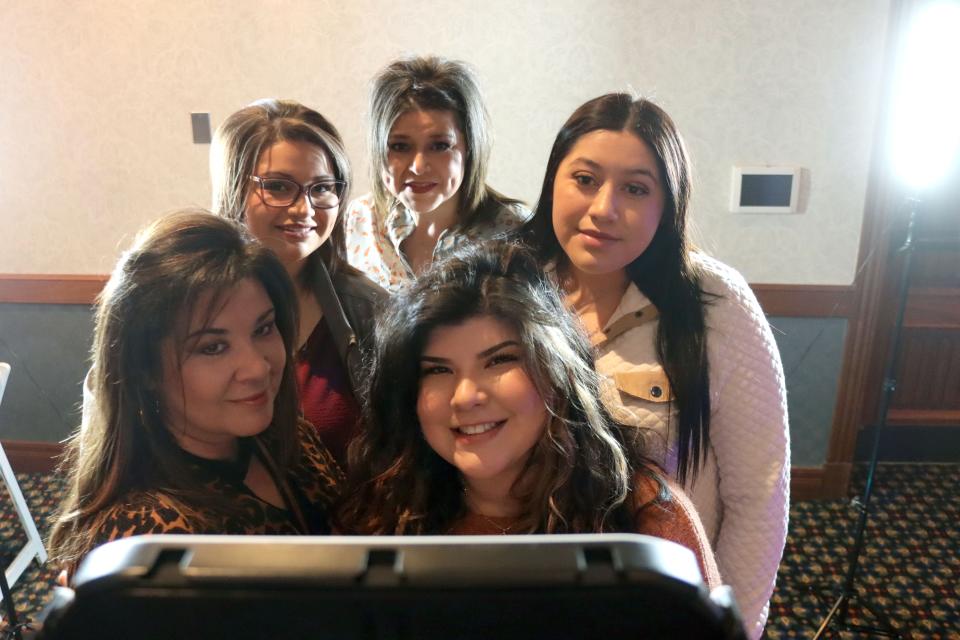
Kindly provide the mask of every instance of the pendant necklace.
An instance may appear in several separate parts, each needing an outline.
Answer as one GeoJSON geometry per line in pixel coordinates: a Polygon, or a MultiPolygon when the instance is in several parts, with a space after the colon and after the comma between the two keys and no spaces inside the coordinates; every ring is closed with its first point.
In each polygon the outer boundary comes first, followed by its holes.
{"type": "MultiPolygon", "coordinates": [[[[477,511],[470,511],[481,518],[496,529],[500,531],[500,535],[508,535],[517,525],[520,519],[519,517],[515,518],[506,527],[502,526],[490,517],[477,511]]],[[[468,496],[469,492],[467,487],[465,484],[462,489],[466,503],[467,501],[467,508],[469,511],[469,500],[468,496]]]]}
{"type": "Polygon", "coordinates": [[[518,523],[518,519],[516,519],[507,526],[503,527],[491,518],[483,514],[478,513],[476,514],[488,523],[500,531],[500,535],[507,535],[518,523]]]}

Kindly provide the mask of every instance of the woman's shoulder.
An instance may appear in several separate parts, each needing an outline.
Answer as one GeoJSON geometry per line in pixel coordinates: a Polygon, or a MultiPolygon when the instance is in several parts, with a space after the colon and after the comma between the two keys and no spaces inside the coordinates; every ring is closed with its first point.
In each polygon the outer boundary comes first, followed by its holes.
{"type": "Polygon", "coordinates": [[[198,533],[201,528],[198,524],[201,519],[198,512],[167,494],[159,491],[134,491],[123,496],[102,514],[98,533],[96,537],[99,543],[132,536],[145,534],[198,533]]]}
{"type": "Polygon", "coordinates": [[[375,210],[375,203],[373,193],[367,193],[350,201],[344,211],[344,216],[348,218],[360,216],[369,216],[373,214],[375,210]]]}
{"type": "Polygon", "coordinates": [[[735,268],[713,257],[701,252],[692,252],[690,256],[691,261],[698,271],[701,279],[701,286],[706,292],[717,295],[726,295],[730,294],[739,295],[745,292],[750,292],[750,288],[742,274],[735,268]]]}
{"type": "Polygon", "coordinates": [[[641,471],[635,475],[634,484],[634,500],[640,510],[655,503],[659,503],[665,498],[669,499],[669,494],[665,493],[664,489],[666,485],[663,482],[656,474],[641,471]]]}
{"type": "Polygon", "coordinates": [[[522,222],[528,221],[533,215],[532,210],[525,204],[518,200],[511,199],[502,203],[502,215],[505,217],[509,217],[522,222]]]}
{"type": "Polygon", "coordinates": [[[516,200],[509,199],[505,201],[497,200],[498,208],[494,220],[494,227],[501,232],[509,232],[516,231],[532,217],[532,212],[526,205],[521,202],[516,200]]]}
{"type": "Polygon", "coordinates": [[[301,417],[298,421],[297,431],[302,461],[302,467],[307,473],[308,480],[319,483],[322,490],[326,492],[335,493],[343,482],[344,474],[330,452],[317,433],[316,428],[306,420],[301,417]]]}
{"type": "Polygon", "coordinates": [[[185,506],[163,492],[150,490],[134,490],[120,496],[113,504],[98,512],[90,522],[80,531],[74,534],[83,540],[83,549],[77,558],[67,561],[67,570],[72,575],[85,555],[97,547],[106,543],[138,535],[157,534],[190,534],[207,533],[203,525],[200,513],[185,506]]]}
{"type": "Polygon", "coordinates": [[[466,230],[466,234],[472,238],[485,240],[510,235],[519,231],[523,224],[532,217],[532,212],[521,202],[501,195],[491,190],[484,199],[474,217],[470,228],[466,230]]]}
{"type": "Polygon", "coordinates": [[[714,319],[708,322],[714,329],[721,328],[728,330],[744,324],[751,326],[758,324],[766,325],[766,320],[755,294],[742,274],[734,268],[716,259],[701,253],[694,253],[691,257],[701,276],[701,287],[707,295],[706,304],[707,316],[714,319]]]}
{"type": "Polygon", "coordinates": [[[358,269],[345,264],[342,268],[337,269],[332,278],[334,288],[341,299],[348,298],[358,298],[371,304],[375,304],[388,297],[387,292],[358,269]]]}
{"type": "Polygon", "coordinates": [[[659,480],[652,475],[640,473],[637,477],[635,487],[636,501],[638,505],[636,532],[657,537],[677,543],[692,550],[697,558],[705,582],[712,588],[720,584],[720,578],[714,554],[702,523],[696,510],[689,498],[677,484],[668,479],[659,480]]]}
{"type": "Polygon", "coordinates": [[[385,290],[353,267],[338,269],[333,276],[332,281],[334,292],[339,301],[350,327],[361,343],[366,343],[372,335],[376,314],[381,307],[386,304],[390,297],[385,290]]]}

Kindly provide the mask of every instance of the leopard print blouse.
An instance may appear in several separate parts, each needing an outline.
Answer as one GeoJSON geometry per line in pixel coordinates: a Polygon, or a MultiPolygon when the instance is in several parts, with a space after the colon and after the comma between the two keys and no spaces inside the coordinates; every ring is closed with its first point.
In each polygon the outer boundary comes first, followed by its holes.
{"type": "MultiPolygon", "coordinates": [[[[279,508],[259,498],[243,484],[244,473],[230,473],[224,463],[197,458],[184,452],[197,476],[198,484],[207,488],[211,499],[202,505],[188,503],[159,490],[136,491],[129,493],[103,514],[94,537],[95,546],[115,539],[144,534],[325,534],[330,532],[329,517],[342,481],[342,472],[309,423],[301,422],[298,428],[300,453],[283,478],[273,477],[286,502],[295,502],[294,508],[279,508]],[[222,503],[230,508],[217,508],[222,503]]],[[[268,470],[274,466],[266,461],[265,466],[268,470]]]]}

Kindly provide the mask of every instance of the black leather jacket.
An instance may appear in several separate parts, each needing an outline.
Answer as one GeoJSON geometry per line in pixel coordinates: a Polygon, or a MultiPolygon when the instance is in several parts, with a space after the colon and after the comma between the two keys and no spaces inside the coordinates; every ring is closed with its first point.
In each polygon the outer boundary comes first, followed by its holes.
{"type": "Polygon", "coordinates": [[[313,283],[314,293],[326,318],[340,356],[346,367],[355,396],[360,386],[362,372],[363,352],[371,343],[376,312],[381,303],[388,298],[388,294],[379,286],[360,273],[348,267],[338,269],[332,278],[322,260],[317,260],[313,283]]]}

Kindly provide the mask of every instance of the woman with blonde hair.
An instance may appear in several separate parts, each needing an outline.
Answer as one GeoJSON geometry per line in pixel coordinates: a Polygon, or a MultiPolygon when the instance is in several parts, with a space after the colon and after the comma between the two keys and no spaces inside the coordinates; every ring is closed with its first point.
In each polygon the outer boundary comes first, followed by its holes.
{"type": "Polygon", "coordinates": [[[369,340],[375,307],[385,293],[346,262],[342,209],[348,197],[351,180],[350,166],[337,128],[316,111],[296,102],[270,99],[258,101],[230,115],[216,130],[210,156],[214,213],[243,223],[254,237],[276,253],[294,281],[301,314],[296,359],[296,370],[304,416],[316,427],[338,461],[344,461],[346,446],[359,430],[357,392],[362,351],[369,340]]]}
{"type": "Polygon", "coordinates": [[[69,440],[62,468],[67,478],[66,496],[49,540],[51,557],[70,570],[96,545],[122,537],[151,533],[238,534],[328,534],[328,512],[337,495],[340,471],[312,428],[299,420],[292,363],[296,332],[296,298],[288,275],[274,254],[246,236],[241,227],[205,212],[185,212],[167,216],[146,228],[120,260],[97,302],[91,371],[87,378],[92,392],[85,423],[69,440]]]}
{"type": "Polygon", "coordinates": [[[347,258],[351,263],[391,293],[422,271],[436,258],[461,245],[501,235],[517,228],[531,214],[517,201],[497,193],[486,183],[490,153],[489,121],[476,76],[465,63],[433,56],[400,59],[389,64],[375,77],[370,98],[368,144],[371,169],[372,193],[353,201],[346,213],[347,258]]]}

